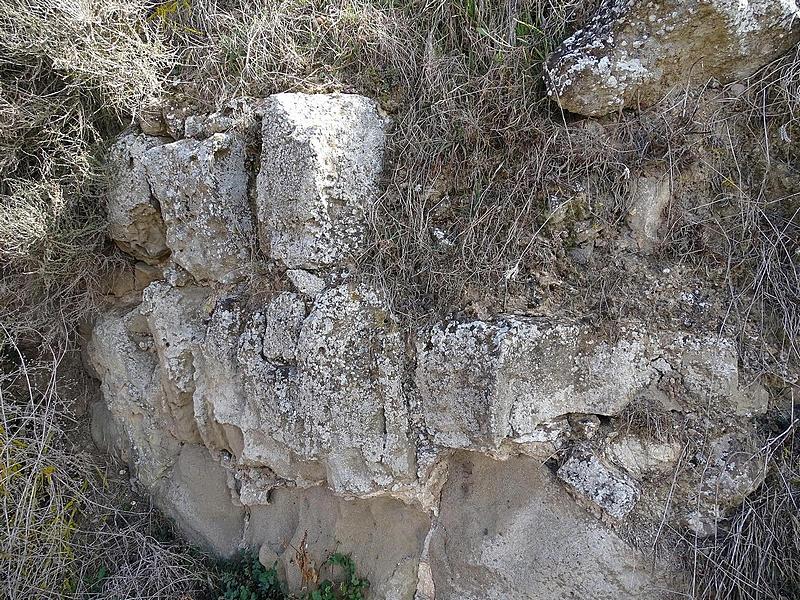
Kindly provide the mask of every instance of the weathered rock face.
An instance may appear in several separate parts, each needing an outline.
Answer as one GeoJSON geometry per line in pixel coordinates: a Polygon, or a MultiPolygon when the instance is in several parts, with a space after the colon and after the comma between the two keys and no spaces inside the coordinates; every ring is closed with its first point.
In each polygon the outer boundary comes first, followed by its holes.
{"type": "MultiPolygon", "coordinates": [[[[371,580],[374,598],[460,598],[655,597],[662,574],[644,569],[644,557],[614,531],[634,515],[642,519],[642,498],[673,494],[669,519],[704,535],[760,483],[759,474],[747,460],[744,437],[731,436],[694,449],[635,424],[660,416],[667,423],[709,408],[736,418],[741,406],[757,413],[761,396],[740,386],[735,346],[719,334],[656,330],[641,322],[620,322],[602,331],[574,319],[512,315],[480,320],[450,320],[418,329],[401,324],[378,289],[353,276],[351,259],[364,251],[364,225],[379,184],[385,123],[372,102],[357,97],[280,94],[252,107],[245,120],[235,115],[187,116],[180,142],[140,136],[124,137],[119,146],[139,148],[136,161],[123,154],[115,168],[140,182],[112,195],[113,209],[135,221],[144,213],[126,210],[138,201],[160,211],[167,251],[148,256],[162,271],[139,295],[113,305],[97,318],[86,348],[87,359],[102,384],[103,402],[94,409],[94,438],[123,459],[159,505],[194,540],[226,556],[241,546],[259,547],[267,565],[278,561],[294,589],[303,585],[292,559],[302,545],[318,568],[332,550],[350,552],[371,580]],[[690,451],[712,455],[715,469],[672,475],[690,451]],[[260,172],[248,172],[257,142],[248,136],[262,131],[260,172]]],[[[129,227],[111,231],[128,240],[129,227]]]]}
{"type": "Polygon", "coordinates": [[[567,39],[547,60],[548,92],[565,110],[589,116],[600,116],[628,107],[633,108],[653,104],[675,87],[682,88],[690,80],[703,85],[711,77],[724,83],[748,76],[786,51],[800,39],[800,9],[794,0],[663,0],[659,2],[644,0],[606,0],[588,26],[567,39]]]}
{"type": "Polygon", "coordinates": [[[121,138],[110,150],[110,183],[108,193],[108,206],[109,233],[123,251],[148,263],[156,263],[170,253],[166,243],[165,225],[157,203],[152,196],[143,161],[144,154],[150,149],[161,144],[161,139],[142,135],[131,135],[121,138]]]}
{"type": "Polygon", "coordinates": [[[436,597],[445,600],[550,600],[556,598],[590,598],[598,600],[614,600],[618,598],[659,598],[659,587],[670,587],[639,554],[576,504],[548,470],[530,458],[514,458],[498,463],[480,455],[462,454],[451,463],[449,480],[443,489],[441,514],[432,532],[423,565],[431,570],[436,597]]]}
{"type": "Polygon", "coordinates": [[[421,393],[426,424],[438,444],[453,448],[497,448],[507,437],[522,442],[536,439],[538,426],[570,413],[618,414],[653,376],[646,357],[644,338],[635,329],[625,338],[611,344],[597,340],[596,332],[576,324],[519,318],[511,318],[492,322],[449,323],[433,327],[429,334],[421,336],[418,347],[417,385],[421,393]]]}
{"type": "Polygon", "coordinates": [[[234,134],[218,133],[203,141],[188,139],[154,147],[144,154],[142,159],[153,194],[159,202],[166,227],[167,244],[172,251],[173,261],[199,281],[212,280],[225,282],[236,278],[249,261],[253,250],[253,228],[247,195],[247,174],[245,170],[244,141],[234,134]]]}

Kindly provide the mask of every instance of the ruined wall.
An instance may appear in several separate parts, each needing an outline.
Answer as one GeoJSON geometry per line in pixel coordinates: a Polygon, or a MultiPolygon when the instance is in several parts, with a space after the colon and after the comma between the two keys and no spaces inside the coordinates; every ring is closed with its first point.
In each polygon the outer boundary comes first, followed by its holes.
{"type": "MultiPolygon", "coordinates": [[[[767,392],[741,374],[734,341],[712,332],[628,320],[599,327],[579,318],[525,313],[449,320],[412,327],[394,315],[383,293],[355,271],[356,260],[367,251],[367,221],[379,195],[388,120],[373,100],[353,95],[278,94],[262,100],[240,101],[213,115],[170,116],[161,126],[121,137],[111,152],[110,235],[137,262],[132,275],[118,283],[115,301],[98,317],[86,342],[86,359],[101,383],[103,400],[93,408],[94,439],[129,463],[131,472],[190,538],[222,555],[255,546],[266,565],[278,561],[295,590],[304,584],[292,559],[303,542],[318,565],[334,550],[350,553],[372,584],[371,597],[393,599],[660,598],[666,589],[681,590],[681,568],[666,554],[656,562],[648,552],[667,529],[706,536],[759,485],[764,475],[751,432],[754,417],[767,409],[767,392]]],[[[621,91],[609,100],[586,75],[567,65],[590,30],[565,43],[550,61],[554,93],[571,110],[597,115],[651,94],[668,77],[662,64],[641,66],[660,75],[637,78],[635,92],[621,91]]],[[[658,179],[643,179],[629,221],[643,252],[658,234],[658,217],[666,201],[658,179]]],[[[763,61],[784,47],[785,39],[770,33],[791,8],[786,2],[762,11],[752,2],[753,22],[769,21],[758,34],[777,40],[763,61]]],[[[659,20],[641,16],[645,3],[633,3],[625,35],[659,20]]],[[[700,3],[696,9],[721,15],[723,2],[700,3]]],[[[762,38],[747,27],[742,34],[748,48],[762,38]]],[[[715,67],[734,77],[741,73],[722,60],[715,67]]],[[[652,57],[648,33],[638,47],[652,57]]],[[[717,15],[702,21],[715,29],[717,15]]],[[[613,3],[617,20],[626,9],[613,3]]]]}

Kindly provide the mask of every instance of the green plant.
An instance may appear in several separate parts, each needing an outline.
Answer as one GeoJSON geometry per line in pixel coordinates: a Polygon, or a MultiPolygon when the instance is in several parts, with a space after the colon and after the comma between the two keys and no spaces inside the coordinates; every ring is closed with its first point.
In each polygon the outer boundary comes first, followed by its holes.
{"type": "Polygon", "coordinates": [[[344,572],[345,577],[343,581],[336,583],[326,579],[320,584],[319,589],[312,592],[308,595],[308,600],[364,600],[364,594],[369,585],[369,580],[357,576],[355,564],[350,556],[340,553],[334,553],[328,558],[327,563],[341,568],[344,572]]]}
{"type": "Polygon", "coordinates": [[[325,564],[342,569],[343,578],[326,579],[320,582],[315,589],[298,596],[289,594],[284,583],[279,578],[275,564],[269,568],[262,565],[256,555],[252,552],[244,551],[236,559],[222,563],[219,568],[220,572],[219,578],[220,582],[219,600],[363,600],[370,581],[357,575],[355,563],[349,555],[334,552],[327,560],[325,564]]]}
{"type": "Polygon", "coordinates": [[[275,566],[268,568],[261,564],[257,556],[248,552],[243,552],[237,559],[224,565],[221,576],[222,590],[221,598],[225,600],[281,600],[287,597],[284,586],[279,579],[275,566]]]}

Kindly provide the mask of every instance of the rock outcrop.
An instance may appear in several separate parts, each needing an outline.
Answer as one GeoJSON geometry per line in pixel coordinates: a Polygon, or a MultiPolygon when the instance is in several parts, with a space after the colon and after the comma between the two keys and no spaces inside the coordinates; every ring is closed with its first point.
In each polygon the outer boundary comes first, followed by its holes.
{"type": "Polygon", "coordinates": [[[690,80],[701,85],[712,79],[725,83],[746,77],[791,48],[800,38],[800,8],[795,0],[661,0],[657,2],[646,0],[605,0],[589,24],[562,43],[547,60],[548,93],[565,110],[589,116],[600,116],[625,108],[635,108],[653,104],[674,88],[683,89],[690,80]]]}
{"type": "Polygon", "coordinates": [[[744,437],[731,436],[696,447],[713,455],[713,478],[689,471],[673,476],[688,447],[641,424],[658,417],[670,424],[713,406],[721,415],[758,410],[759,394],[741,385],[734,344],[718,334],[657,329],[644,322],[619,322],[603,331],[577,319],[512,314],[484,319],[455,319],[413,328],[396,317],[379,289],[353,275],[352,261],[365,250],[365,222],[378,191],[386,123],[373,102],[361,97],[281,94],[254,105],[246,118],[224,114],[186,118],[184,139],[176,141],[131,134],[118,143],[130,153],[111,156],[123,185],[110,198],[120,226],[110,231],[133,256],[153,262],[163,273],[142,291],[119,299],[97,318],[86,347],[88,361],[101,382],[102,403],[94,408],[94,438],[129,464],[131,472],[192,539],[228,556],[240,546],[259,546],[266,562],[278,561],[295,589],[302,584],[290,561],[303,543],[318,567],[333,550],[351,552],[370,579],[374,598],[456,598],[657,597],[668,568],[648,569],[643,555],[621,538],[617,528],[633,515],[647,518],[645,498],[673,497],[668,518],[703,534],[759,484],[761,475],[746,457],[744,437]],[[163,221],[166,252],[134,241],[133,234],[163,221]],[[261,161],[249,160],[258,144],[249,136],[261,131],[261,161]]]}

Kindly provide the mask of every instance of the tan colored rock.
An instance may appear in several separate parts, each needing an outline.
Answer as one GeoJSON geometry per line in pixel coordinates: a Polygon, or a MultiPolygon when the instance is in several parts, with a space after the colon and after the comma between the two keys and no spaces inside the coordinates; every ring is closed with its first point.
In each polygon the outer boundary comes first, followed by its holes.
{"type": "Polygon", "coordinates": [[[139,127],[144,134],[152,136],[164,136],[168,135],[168,129],[164,118],[160,99],[152,96],[145,101],[138,115],[136,115],[136,120],[139,127]]]}
{"type": "Polygon", "coordinates": [[[800,10],[795,0],[663,0],[656,2],[645,0],[605,0],[589,24],[562,43],[547,60],[546,72],[549,95],[568,111],[590,116],[601,116],[621,109],[652,105],[674,88],[682,89],[691,81],[701,86],[713,78],[725,83],[748,76],[791,48],[800,38],[800,10]]]}
{"type": "Polygon", "coordinates": [[[380,490],[399,493],[414,480],[414,449],[408,438],[408,416],[400,385],[403,362],[403,345],[398,326],[378,296],[367,287],[340,286],[321,293],[307,317],[302,302],[292,293],[279,294],[263,310],[248,314],[235,302],[220,304],[212,317],[210,331],[226,331],[233,337],[220,346],[217,334],[204,345],[201,370],[195,402],[211,420],[203,426],[225,432],[225,447],[241,446],[240,463],[252,467],[267,467],[280,477],[301,481],[308,485],[326,481],[332,489],[343,494],[366,495],[380,490]],[[236,443],[227,438],[229,432],[241,439],[236,443]]]}
{"type": "Polygon", "coordinates": [[[649,439],[630,434],[624,434],[608,442],[607,453],[610,460],[624,469],[634,477],[638,479],[647,476],[664,474],[672,471],[680,458],[683,446],[678,440],[673,441],[649,439]]]}
{"type": "Polygon", "coordinates": [[[98,317],[87,345],[87,361],[101,382],[101,391],[106,410],[93,410],[98,419],[93,423],[94,438],[129,465],[132,472],[145,487],[152,487],[171,467],[180,449],[179,441],[169,433],[173,421],[164,407],[166,400],[158,371],[158,359],[146,320],[136,308],[132,310],[116,309],[103,314],[98,317]]]}
{"type": "Polygon", "coordinates": [[[631,206],[626,217],[626,222],[632,232],[639,249],[645,252],[651,252],[656,249],[661,240],[659,232],[663,224],[664,213],[668,206],[671,199],[670,179],[667,175],[658,176],[644,175],[634,181],[631,206]]]}
{"type": "Polygon", "coordinates": [[[657,573],[652,573],[650,558],[636,551],[576,504],[548,470],[532,459],[518,458],[497,462],[475,453],[462,453],[455,459],[442,494],[441,513],[432,530],[428,555],[422,558],[431,569],[437,600],[552,600],[558,598],[576,598],[597,600],[656,599],[661,597],[659,587],[670,584],[657,573]]]}
{"type": "Polygon", "coordinates": [[[385,119],[381,116],[374,101],[355,95],[312,95],[288,93],[272,95],[264,104],[263,115],[261,169],[258,175],[258,210],[259,234],[263,245],[274,259],[282,261],[287,267],[310,269],[351,263],[363,250],[365,227],[368,212],[376,200],[383,159],[385,119]]]}
{"type": "Polygon", "coordinates": [[[171,518],[190,541],[222,557],[230,557],[237,553],[242,544],[244,527],[244,509],[234,504],[228,484],[228,475],[221,465],[212,458],[203,446],[185,443],[181,448],[175,463],[168,476],[160,480],[153,489],[154,503],[171,518]]]}
{"type": "Polygon", "coordinates": [[[370,580],[368,597],[385,600],[413,600],[417,584],[417,569],[424,540],[430,525],[430,517],[425,513],[391,499],[346,500],[335,496],[323,487],[313,487],[308,489],[278,489],[273,492],[269,505],[251,507],[246,539],[248,546],[260,546],[262,554],[270,558],[278,556],[279,568],[285,572],[290,591],[299,593],[302,582],[295,558],[296,549],[301,547],[301,542],[305,540],[309,557],[323,577],[341,577],[340,571],[322,565],[334,551],[351,555],[357,567],[358,575],[370,580]]]}
{"type": "Polygon", "coordinates": [[[163,282],[155,282],[144,290],[140,313],[146,317],[154,348],[159,360],[159,371],[165,398],[165,409],[172,418],[169,431],[177,439],[183,442],[199,443],[200,439],[194,415],[193,396],[195,389],[195,374],[194,357],[197,347],[204,340],[206,328],[204,320],[207,316],[205,304],[209,296],[209,289],[197,287],[175,288],[163,282]]]}

